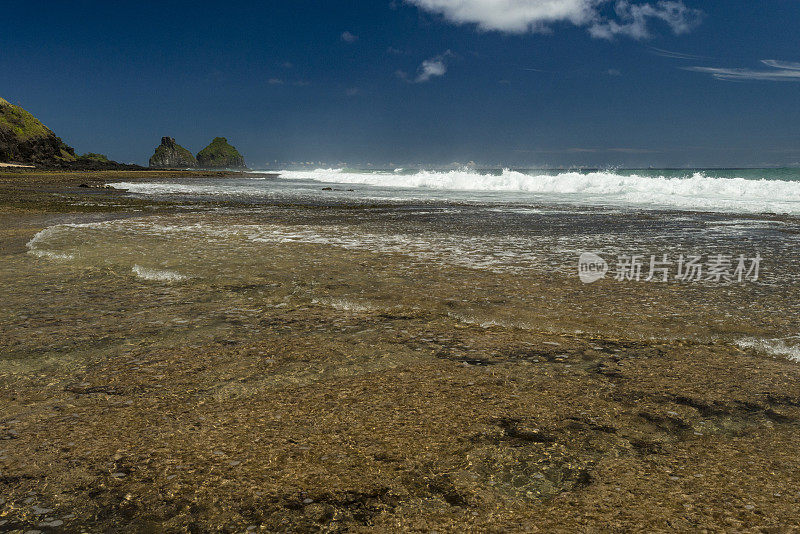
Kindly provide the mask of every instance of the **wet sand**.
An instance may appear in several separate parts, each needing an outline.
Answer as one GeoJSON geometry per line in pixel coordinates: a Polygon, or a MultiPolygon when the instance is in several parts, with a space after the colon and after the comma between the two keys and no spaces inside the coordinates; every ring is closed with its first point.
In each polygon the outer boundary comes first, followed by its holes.
{"type": "MultiPolygon", "coordinates": [[[[147,249],[197,251],[198,267],[230,248],[246,252],[225,259],[245,273],[214,278],[212,266],[186,280],[146,279],[111,259],[101,262],[103,249],[123,254],[137,246],[125,237],[87,236],[80,263],[32,256],[25,245],[37,232],[54,224],[148,217],[225,225],[248,220],[232,202],[158,201],[96,186],[171,174],[109,173],[35,175],[0,172],[0,300],[5,302],[0,321],[0,530],[152,532],[215,531],[355,532],[718,531],[793,532],[799,521],[800,363],[739,347],[730,340],[767,329],[763,321],[712,321],[726,304],[703,290],[600,282],[589,294],[576,277],[553,273],[492,272],[456,263],[413,261],[401,254],[280,240],[259,245],[256,273],[245,241],[217,249],[186,238],[149,237],[147,249]],[[675,318],[694,313],[692,323],[675,318]]],[[[274,206],[257,216],[279,228],[313,224],[321,229],[356,217],[361,225],[397,225],[376,207],[274,206]]],[[[788,314],[773,321],[793,328],[796,318],[788,314]]]]}

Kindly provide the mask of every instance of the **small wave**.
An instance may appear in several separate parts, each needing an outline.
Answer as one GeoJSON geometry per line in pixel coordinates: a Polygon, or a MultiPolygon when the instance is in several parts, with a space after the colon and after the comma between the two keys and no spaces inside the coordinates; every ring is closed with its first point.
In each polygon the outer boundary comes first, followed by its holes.
{"type": "Polygon", "coordinates": [[[185,280],[186,276],[174,271],[153,269],[144,267],[137,265],[133,265],[132,272],[138,277],[144,280],[152,281],[171,282],[175,282],[185,280]]]}
{"type": "Polygon", "coordinates": [[[57,235],[62,229],[71,225],[56,225],[44,229],[36,233],[26,244],[28,250],[28,254],[41,258],[66,261],[74,259],[74,255],[70,253],[60,252],[44,249],[45,242],[57,235]]]}
{"type": "Polygon", "coordinates": [[[735,342],[739,347],[745,349],[751,349],[771,355],[785,357],[793,361],[800,363],[800,346],[789,345],[784,339],[764,339],[746,338],[735,342]]]}

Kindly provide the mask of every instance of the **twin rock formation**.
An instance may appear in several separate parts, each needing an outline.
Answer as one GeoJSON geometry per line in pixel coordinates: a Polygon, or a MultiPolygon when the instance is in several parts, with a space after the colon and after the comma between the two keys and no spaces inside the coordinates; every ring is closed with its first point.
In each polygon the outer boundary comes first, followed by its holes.
{"type": "Polygon", "coordinates": [[[194,168],[217,169],[245,169],[246,165],[241,154],[222,137],[217,137],[205,148],[198,153],[196,158],[186,149],[175,142],[174,138],[168,137],[162,137],[161,144],[155,150],[154,154],[149,161],[149,167],[154,168],[194,168]]]}

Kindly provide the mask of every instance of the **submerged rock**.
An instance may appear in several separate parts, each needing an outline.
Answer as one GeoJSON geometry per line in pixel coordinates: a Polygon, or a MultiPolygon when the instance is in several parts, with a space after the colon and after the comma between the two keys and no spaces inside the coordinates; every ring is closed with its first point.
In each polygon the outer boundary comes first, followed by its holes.
{"type": "Polygon", "coordinates": [[[166,136],[162,138],[161,143],[155,150],[154,154],[149,161],[150,168],[192,168],[197,167],[197,162],[193,155],[185,148],[177,144],[174,138],[166,136]]]}
{"type": "Polygon", "coordinates": [[[228,143],[226,138],[222,137],[216,137],[209,145],[198,153],[197,158],[197,163],[201,168],[214,169],[242,169],[246,168],[243,156],[232,146],[228,143]]]}

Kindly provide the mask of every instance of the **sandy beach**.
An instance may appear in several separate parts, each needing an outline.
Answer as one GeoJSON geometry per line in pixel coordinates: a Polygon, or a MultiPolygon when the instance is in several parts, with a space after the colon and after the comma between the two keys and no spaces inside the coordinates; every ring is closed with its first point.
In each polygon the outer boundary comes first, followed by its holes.
{"type": "Polygon", "coordinates": [[[2,356],[0,368],[0,530],[155,532],[376,532],[731,531],[792,532],[800,518],[796,505],[800,491],[798,363],[727,341],[726,332],[759,336],[763,324],[744,326],[735,316],[719,321],[712,290],[601,282],[590,291],[572,274],[526,272],[414,258],[396,248],[342,247],[307,238],[311,230],[363,238],[371,233],[426,235],[424,213],[411,218],[396,206],[274,202],[256,209],[237,200],[155,199],[104,188],[106,183],[190,179],[193,174],[164,172],[0,174],[0,248],[2,356]],[[694,329],[669,317],[683,308],[693,298],[694,329]],[[610,314],[579,314],[602,306],[610,314]]]}

